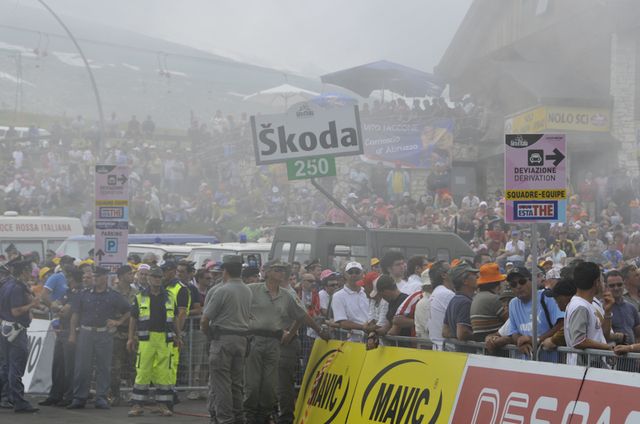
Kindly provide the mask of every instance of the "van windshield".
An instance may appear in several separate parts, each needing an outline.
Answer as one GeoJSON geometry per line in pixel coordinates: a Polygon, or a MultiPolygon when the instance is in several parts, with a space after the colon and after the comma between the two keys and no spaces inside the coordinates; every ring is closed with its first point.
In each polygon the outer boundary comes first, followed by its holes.
{"type": "Polygon", "coordinates": [[[330,253],[328,256],[328,265],[333,269],[339,272],[343,270],[345,265],[349,262],[356,261],[366,266],[366,260],[367,258],[365,246],[361,245],[335,245],[330,249],[330,253]]]}
{"type": "Polygon", "coordinates": [[[210,259],[216,262],[221,261],[224,256],[229,255],[235,255],[238,253],[236,251],[232,250],[217,249],[207,250],[193,250],[189,256],[189,260],[196,262],[195,266],[198,268],[202,266],[206,260],[210,259]]]}
{"type": "Polygon", "coordinates": [[[56,254],[59,256],[68,255],[72,257],[81,259],[85,259],[89,257],[89,251],[94,248],[95,240],[65,240],[56,251],[56,254]]]}
{"type": "Polygon", "coordinates": [[[6,253],[8,247],[12,245],[21,253],[24,255],[33,252],[37,252],[40,258],[44,258],[44,247],[42,241],[32,240],[2,240],[0,243],[0,249],[2,254],[6,253]]]}

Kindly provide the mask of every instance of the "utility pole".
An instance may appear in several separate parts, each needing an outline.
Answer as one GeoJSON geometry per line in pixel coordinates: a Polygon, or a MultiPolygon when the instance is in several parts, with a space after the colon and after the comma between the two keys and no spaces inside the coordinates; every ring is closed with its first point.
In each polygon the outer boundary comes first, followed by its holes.
{"type": "Polygon", "coordinates": [[[94,76],[89,63],[80,46],[74,36],[69,29],[57,14],[46,4],[44,0],[37,0],[55,19],[61,26],[74,44],[83,61],[83,62],[88,73],[95,97],[99,116],[99,134],[96,149],[96,158],[99,163],[102,158],[104,138],[104,131],[105,127],[104,120],[104,115],[100,95],[94,76]]]}
{"type": "Polygon", "coordinates": [[[22,54],[19,50],[13,55],[10,56],[14,58],[16,69],[16,90],[14,104],[14,119],[17,123],[18,113],[22,112],[23,104],[23,93],[22,70],[22,54]]]}

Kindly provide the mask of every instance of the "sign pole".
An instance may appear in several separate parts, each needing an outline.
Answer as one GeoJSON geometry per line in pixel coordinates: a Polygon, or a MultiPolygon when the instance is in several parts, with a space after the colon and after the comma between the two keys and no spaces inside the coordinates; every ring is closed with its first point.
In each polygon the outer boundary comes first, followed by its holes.
{"type": "Polygon", "coordinates": [[[537,270],[538,256],[538,231],[537,224],[531,224],[531,245],[532,269],[531,290],[532,308],[531,306],[532,322],[532,359],[537,361],[538,357],[538,288],[537,290],[538,282],[538,274],[537,270]]]}
{"type": "Polygon", "coordinates": [[[532,323],[531,327],[532,341],[532,358],[537,361],[538,355],[538,275],[537,263],[538,259],[538,247],[538,223],[565,222],[567,206],[567,154],[566,136],[562,134],[505,134],[505,222],[516,224],[530,224],[531,234],[531,255],[532,259],[531,278],[532,323]]]}
{"type": "Polygon", "coordinates": [[[370,267],[373,249],[373,241],[370,230],[365,222],[351,210],[345,206],[323,187],[319,184],[315,178],[310,179],[311,184],[336,206],[344,212],[360,226],[365,232],[366,254],[367,262],[363,267],[370,267]]]}

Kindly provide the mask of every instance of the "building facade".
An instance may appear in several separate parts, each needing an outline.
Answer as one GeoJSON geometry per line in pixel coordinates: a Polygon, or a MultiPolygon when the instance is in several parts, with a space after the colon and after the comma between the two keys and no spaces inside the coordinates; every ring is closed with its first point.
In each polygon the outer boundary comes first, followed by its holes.
{"type": "Polygon", "coordinates": [[[616,180],[622,184],[639,175],[638,156],[638,137],[640,125],[640,71],[638,62],[640,43],[640,3],[628,0],[475,0],[436,69],[436,74],[450,83],[450,96],[454,101],[470,95],[476,105],[482,109],[487,129],[479,139],[473,141],[478,150],[477,169],[479,186],[490,192],[503,187],[504,133],[563,133],[567,135],[571,185],[575,186],[590,171],[595,175],[607,175],[614,184],[616,180]]]}

